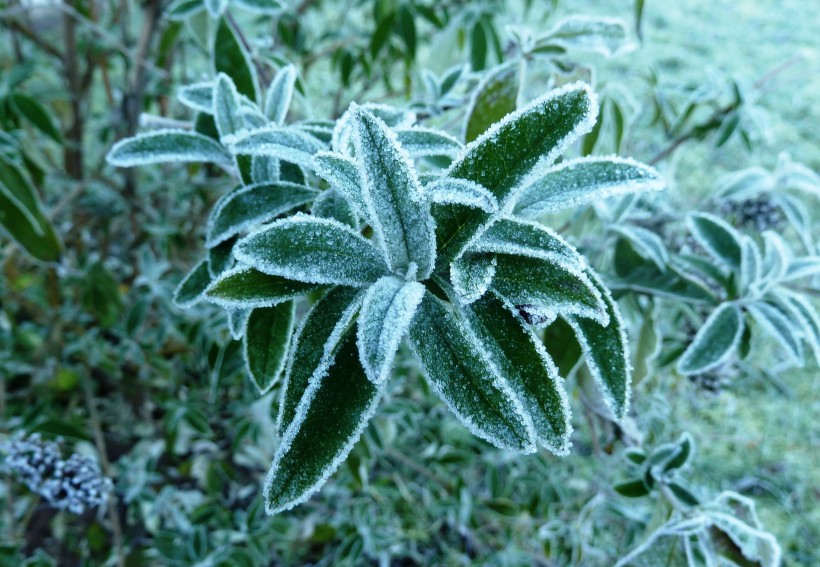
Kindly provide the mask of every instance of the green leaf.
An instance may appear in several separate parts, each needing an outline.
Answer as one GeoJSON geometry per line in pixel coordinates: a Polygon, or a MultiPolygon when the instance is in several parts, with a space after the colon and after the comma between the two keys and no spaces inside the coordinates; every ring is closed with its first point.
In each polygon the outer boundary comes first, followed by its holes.
{"type": "Polygon", "coordinates": [[[637,479],[620,483],[613,486],[613,489],[620,495],[631,498],[646,496],[650,491],[642,479],[637,479]]]}
{"type": "Polygon", "coordinates": [[[557,318],[544,329],[543,343],[550,357],[557,367],[559,374],[564,377],[568,377],[583,355],[583,350],[575,335],[573,328],[562,318],[557,318]]]}
{"type": "Polygon", "coordinates": [[[800,293],[784,290],[779,293],[784,299],[799,315],[802,319],[805,330],[804,340],[808,343],[814,354],[817,363],[820,364],[820,318],[815,307],[812,304],[805,296],[800,293]]]}
{"type": "Polygon", "coordinates": [[[109,164],[119,167],[132,167],[160,163],[199,162],[211,162],[223,165],[230,165],[232,161],[231,155],[218,143],[211,138],[198,133],[189,131],[168,129],[169,130],[157,130],[124,139],[113,145],[106,157],[109,164]]]}
{"type": "Polygon", "coordinates": [[[485,30],[480,20],[473,25],[470,35],[470,58],[471,68],[473,72],[481,71],[485,68],[487,51],[487,39],[485,30]]]}
{"type": "Polygon", "coordinates": [[[740,270],[742,255],[742,248],[739,234],[726,222],[712,215],[701,213],[697,213],[690,216],[688,222],[692,234],[701,246],[715,258],[733,270],[740,270]]]}
{"type": "Polygon", "coordinates": [[[592,157],[566,161],[549,169],[541,176],[523,189],[515,204],[514,215],[526,218],[536,218],[570,208],[597,202],[608,197],[618,196],[645,191],[655,191],[663,189],[665,184],[658,173],[652,168],[627,158],[609,157],[592,157]]]}
{"type": "Polygon", "coordinates": [[[496,272],[490,288],[497,292],[502,298],[521,312],[530,322],[540,326],[543,322],[550,321],[557,315],[577,315],[581,317],[597,319],[603,323],[607,323],[607,306],[601,297],[601,293],[583,271],[540,259],[515,255],[499,254],[496,258],[497,263],[496,272]]]}
{"type": "Polygon", "coordinates": [[[268,221],[301,205],[310,201],[318,195],[318,191],[302,185],[281,181],[276,183],[249,185],[229,194],[215,206],[210,215],[206,243],[206,247],[212,247],[246,230],[250,227],[268,221]]]}
{"type": "Polygon", "coordinates": [[[181,281],[174,292],[173,298],[173,302],[177,307],[184,308],[189,308],[196,304],[204,297],[204,293],[206,289],[211,282],[211,278],[208,267],[208,260],[204,259],[195,265],[191,270],[181,281]]]}
{"type": "Polygon", "coordinates": [[[659,236],[653,232],[640,226],[622,224],[620,225],[609,226],[609,230],[629,240],[633,247],[642,257],[651,261],[661,272],[665,272],[670,261],[670,256],[668,250],[659,236]]]}
{"type": "Polygon", "coordinates": [[[520,78],[519,62],[513,62],[498,67],[486,75],[473,92],[467,107],[464,129],[464,140],[469,143],[473,141],[494,124],[516,109],[520,78]]]}
{"type": "Polygon", "coordinates": [[[417,126],[412,128],[400,129],[395,130],[398,141],[411,158],[434,157],[444,157],[455,158],[464,150],[462,144],[450,135],[438,130],[417,126]]]}
{"type": "Polygon", "coordinates": [[[617,421],[622,420],[628,411],[631,379],[631,368],[625,326],[618,307],[609,291],[597,275],[590,269],[586,273],[601,296],[608,316],[608,324],[604,325],[594,320],[575,317],[567,317],[567,321],[572,327],[585,355],[586,364],[602,394],[603,399],[617,421]]]}
{"type": "Polygon", "coordinates": [[[46,107],[35,98],[26,94],[18,93],[11,93],[8,97],[11,103],[22,116],[37,129],[59,144],[63,144],[63,139],[56,120],[46,107]]]}
{"type": "MultiPolygon", "coordinates": [[[[596,98],[586,85],[576,83],[551,92],[506,117],[494,125],[467,147],[463,156],[451,165],[446,175],[472,181],[492,191],[502,210],[515,196],[515,189],[526,183],[528,179],[540,177],[543,168],[552,163],[565,148],[592,127],[598,110],[596,98]]],[[[440,265],[445,266],[461,254],[473,238],[485,228],[491,218],[486,212],[459,205],[433,205],[433,212],[437,222],[437,235],[440,265]]]]}
{"type": "Polygon", "coordinates": [[[436,298],[427,292],[421,303],[411,325],[409,334],[411,347],[431,388],[443,399],[458,418],[472,433],[500,448],[529,454],[535,450],[534,435],[531,422],[523,411],[506,379],[499,374],[483,352],[473,334],[436,298]]]}
{"type": "Polygon", "coordinates": [[[204,292],[205,299],[226,308],[250,308],[269,307],[320,289],[321,286],[286,279],[282,277],[269,275],[248,267],[241,267],[225,273],[208,285],[204,292]]]}
{"type": "Polygon", "coordinates": [[[417,271],[417,279],[426,279],[432,271],[435,261],[435,230],[429,207],[423,198],[415,169],[407,154],[398,143],[395,133],[389,130],[385,123],[360,106],[353,110],[354,141],[362,182],[362,195],[367,207],[369,221],[391,269],[397,273],[417,271]]]}
{"type": "Polygon", "coordinates": [[[343,285],[358,287],[368,285],[388,273],[388,268],[381,255],[371,243],[348,226],[334,220],[317,218],[301,214],[297,214],[290,217],[278,220],[265,228],[240,240],[234,252],[238,260],[262,272],[308,283],[343,285]]]}
{"type": "Polygon", "coordinates": [[[731,302],[724,302],[713,311],[699,330],[691,343],[679,360],[677,366],[678,372],[685,375],[692,375],[702,373],[718,366],[728,359],[736,349],[742,336],[744,324],[742,314],[737,305],[731,302]]]}
{"type": "Polygon", "coordinates": [[[354,228],[359,227],[359,220],[357,216],[346,199],[342,196],[334,189],[329,189],[320,193],[314,200],[311,210],[311,214],[317,217],[334,219],[354,228]]]}
{"type": "Polygon", "coordinates": [[[746,309],[755,321],[766,333],[777,341],[786,351],[794,363],[802,365],[803,357],[803,350],[800,338],[802,329],[800,324],[794,324],[782,311],[770,304],[762,302],[755,302],[746,305],[746,309]]]}
{"type": "Polygon", "coordinates": [[[218,22],[211,51],[213,66],[215,73],[224,73],[232,78],[239,93],[247,97],[252,101],[258,101],[258,82],[255,67],[250,56],[235,34],[226,19],[222,18],[218,22]]]}
{"type": "Polygon", "coordinates": [[[498,203],[496,197],[487,189],[471,181],[456,178],[444,177],[431,181],[424,186],[423,193],[431,203],[442,204],[456,204],[480,209],[488,213],[494,213],[498,211],[498,203]]]}
{"type": "Polygon", "coordinates": [[[214,82],[208,81],[181,86],[177,92],[177,98],[181,103],[198,112],[209,114],[213,114],[214,110],[213,99],[214,82]]]}
{"type": "Polygon", "coordinates": [[[408,330],[412,319],[425,292],[425,288],[421,283],[413,281],[407,282],[395,276],[385,276],[369,287],[365,295],[358,323],[357,342],[361,361],[369,379],[375,384],[380,384],[389,377],[398,348],[408,330]]]}
{"type": "Polygon", "coordinates": [[[265,114],[270,120],[279,125],[284,124],[292,99],[297,76],[296,70],[293,65],[287,65],[279,70],[274,77],[267,94],[265,105],[265,114]]]}
{"type": "Polygon", "coordinates": [[[349,335],[344,341],[327,373],[311,380],[296,410],[296,416],[284,433],[265,484],[266,510],[270,515],[286,510],[308,499],[343,462],[373,415],[384,391],[369,381],[360,363],[353,335],[349,335]]]}
{"type": "Polygon", "coordinates": [[[607,57],[613,56],[628,46],[626,26],[622,20],[605,18],[593,18],[581,16],[572,16],[562,20],[550,31],[538,38],[535,45],[539,47],[548,44],[557,44],[573,51],[592,51],[600,53],[607,57]]]}
{"type": "Polygon", "coordinates": [[[501,301],[489,294],[463,309],[469,326],[499,372],[506,380],[521,406],[531,419],[537,441],[541,445],[560,455],[569,453],[569,436],[571,431],[569,403],[557,370],[541,342],[520,318],[510,312],[501,301]]]}
{"type": "Polygon", "coordinates": [[[295,305],[293,301],[287,301],[271,307],[253,309],[248,319],[244,334],[244,355],[250,377],[258,389],[260,394],[265,394],[276,384],[285,366],[295,315],[295,305]]]}
{"type": "Polygon", "coordinates": [[[227,137],[238,132],[244,128],[244,124],[239,114],[240,106],[239,95],[237,90],[230,77],[223,73],[220,73],[217,78],[215,87],[213,90],[213,112],[220,137],[223,140],[227,137]]]}
{"type": "Polygon", "coordinates": [[[314,166],[318,175],[327,181],[331,187],[346,199],[352,209],[360,218],[368,219],[368,210],[363,195],[362,184],[358,167],[354,161],[340,154],[329,152],[320,152],[314,156],[314,166]]]}
{"type": "Polygon", "coordinates": [[[583,269],[586,263],[583,257],[568,243],[556,233],[550,229],[537,223],[512,219],[500,219],[490,226],[469,248],[469,252],[477,252],[519,255],[539,259],[573,270],[583,269]]]}
{"type": "Polygon", "coordinates": [[[363,299],[363,295],[358,289],[337,287],[330,290],[327,295],[314,305],[304,318],[294,336],[288,358],[277,422],[277,429],[282,433],[290,426],[297,414],[297,407],[310,383],[322,377],[327,371],[343,339],[348,336],[363,299]]]}
{"type": "Polygon", "coordinates": [[[242,132],[225,140],[234,154],[274,157],[301,166],[309,168],[313,168],[313,155],[323,149],[323,144],[313,137],[295,128],[275,126],[267,126],[242,132]]]}
{"type": "Polygon", "coordinates": [[[691,435],[686,431],[677,442],[676,445],[676,453],[662,465],[663,472],[669,472],[684,467],[690,460],[692,456],[694,447],[694,441],[691,435]]]}
{"type": "Polygon", "coordinates": [[[232,5],[233,3],[252,13],[270,15],[280,15],[287,7],[287,2],[284,0],[231,0],[232,5]]]}
{"type": "Polygon", "coordinates": [[[694,507],[699,505],[700,503],[699,499],[693,495],[691,491],[679,482],[672,481],[667,483],[667,486],[676,499],[688,506],[694,507]]]}
{"type": "Polygon", "coordinates": [[[484,295],[489,288],[496,272],[497,261],[494,254],[479,254],[467,253],[450,265],[450,278],[459,300],[463,304],[470,304],[484,295]]]}

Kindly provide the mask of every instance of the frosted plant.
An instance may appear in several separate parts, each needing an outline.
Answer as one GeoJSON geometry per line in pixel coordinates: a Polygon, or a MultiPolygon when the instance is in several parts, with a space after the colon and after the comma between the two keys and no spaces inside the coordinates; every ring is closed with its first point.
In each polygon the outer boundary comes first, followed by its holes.
{"type": "MultiPolygon", "coordinates": [[[[586,85],[574,84],[549,93],[501,120],[460,151],[448,170],[422,186],[411,152],[420,157],[419,134],[433,140],[435,132],[408,129],[402,118],[379,107],[352,106],[335,127],[331,150],[316,153],[312,167],[328,184],[310,215],[299,213],[266,224],[237,241],[232,251],[239,264],[207,284],[204,297],[228,309],[254,309],[246,324],[250,327],[258,310],[265,310],[257,331],[273,338],[264,364],[274,375],[266,377],[269,388],[283,375],[278,424],[282,437],[265,485],[266,510],[274,514],[303,502],[320,487],[346,457],[374,413],[385,390],[400,344],[406,342],[431,388],[475,435],[502,449],[531,454],[540,445],[560,455],[569,452],[570,406],[557,370],[538,335],[538,327],[560,316],[570,324],[587,355],[587,362],[615,419],[622,419],[628,409],[630,372],[623,324],[617,306],[600,279],[573,247],[551,230],[515,216],[517,201],[532,187],[555,172],[551,165],[565,148],[593,127],[597,111],[596,98],[586,85]],[[324,292],[298,325],[288,349],[282,341],[293,324],[291,303],[296,296],[324,292]],[[392,128],[376,112],[394,122],[392,128]]],[[[592,175],[579,175],[573,189],[579,200],[585,181],[593,193],[613,194],[619,182],[630,191],[657,188],[657,175],[643,165],[612,159],[592,175]],[[619,177],[618,170],[640,171],[640,179],[619,177]]],[[[180,288],[185,291],[208,279],[201,264],[180,288]]],[[[539,187],[539,199],[549,204],[551,197],[543,182],[539,187]]]]}
{"type": "Polygon", "coordinates": [[[73,454],[67,459],[62,459],[57,443],[41,440],[38,434],[0,444],[0,450],[4,453],[0,470],[13,475],[33,492],[43,497],[52,507],[80,515],[88,509],[99,507],[104,504],[112,488],[112,481],[101,474],[98,464],[91,458],[73,454]]]}

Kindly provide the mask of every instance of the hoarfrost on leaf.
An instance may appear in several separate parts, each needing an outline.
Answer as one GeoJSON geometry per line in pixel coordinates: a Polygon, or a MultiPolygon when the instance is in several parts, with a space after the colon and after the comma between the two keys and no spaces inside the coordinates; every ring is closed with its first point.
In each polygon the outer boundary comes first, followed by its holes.
{"type": "Polygon", "coordinates": [[[568,243],[556,233],[550,229],[537,223],[513,219],[505,219],[501,218],[494,223],[468,248],[469,252],[479,252],[514,255],[519,255],[544,260],[575,271],[583,270],[586,266],[586,262],[573,246],[568,243]]]}
{"type": "Polygon", "coordinates": [[[450,264],[450,278],[460,303],[467,305],[475,301],[484,295],[489,288],[496,272],[497,261],[495,256],[491,254],[475,254],[469,252],[450,264]]]}
{"type": "Polygon", "coordinates": [[[268,119],[279,125],[284,124],[292,99],[297,76],[295,67],[292,65],[287,65],[278,71],[272,81],[266,97],[265,106],[265,113],[268,119]]]}
{"type": "Polygon", "coordinates": [[[723,302],[709,316],[677,363],[677,369],[681,374],[690,375],[702,373],[718,366],[727,360],[736,350],[743,335],[744,325],[742,313],[736,304],[732,302],[723,302]]]}
{"type": "Polygon", "coordinates": [[[457,204],[480,209],[488,213],[494,213],[498,211],[498,203],[496,197],[487,189],[472,181],[456,178],[444,177],[435,179],[424,186],[423,193],[430,202],[438,204],[457,204]]]}
{"type": "Polygon", "coordinates": [[[270,307],[253,309],[248,318],[244,330],[243,353],[248,373],[261,395],[266,393],[276,384],[284,369],[295,318],[295,304],[292,300],[270,307]]]}
{"type": "Polygon", "coordinates": [[[177,98],[181,103],[198,112],[202,112],[210,115],[214,113],[213,97],[214,83],[210,81],[181,86],[177,93],[177,98]]]}
{"type": "Polygon", "coordinates": [[[240,105],[239,95],[233,82],[227,75],[221,73],[217,76],[216,85],[213,91],[213,113],[220,139],[224,141],[227,137],[236,133],[245,128],[239,113],[240,105]]]}
{"type": "Polygon", "coordinates": [[[124,139],[113,145],[106,157],[109,164],[119,167],[132,167],[160,163],[201,162],[210,162],[225,166],[230,166],[232,162],[231,155],[218,143],[212,139],[199,133],[183,130],[161,129],[124,139]]]}
{"type": "Polygon", "coordinates": [[[252,308],[269,307],[320,289],[322,286],[289,280],[285,278],[266,274],[247,266],[241,266],[232,270],[225,272],[207,286],[203,293],[206,299],[225,308],[252,308]]]}
{"type": "Polygon", "coordinates": [[[417,126],[412,128],[394,130],[401,145],[412,158],[433,157],[440,156],[454,158],[463,151],[463,145],[456,139],[443,131],[417,126]]]}
{"type": "Polygon", "coordinates": [[[362,195],[362,184],[359,169],[354,161],[340,154],[329,152],[319,152],[314,157],[314,167],[317,174],[328,182],[332,188],[345,198],[358,216],[363,219],[367,219],[367,206],[362,195]]]}
{"type": "Polygon", "coordinates": [[[238,135],[230,136],[223,140],[234,154],[245,155],[259,155],[273,157],[309,168],[313,166],[312,156],[324,148],[323,144],[313,137],[294,128],[270,125],[254,130],[244,131],[238,135]]]}

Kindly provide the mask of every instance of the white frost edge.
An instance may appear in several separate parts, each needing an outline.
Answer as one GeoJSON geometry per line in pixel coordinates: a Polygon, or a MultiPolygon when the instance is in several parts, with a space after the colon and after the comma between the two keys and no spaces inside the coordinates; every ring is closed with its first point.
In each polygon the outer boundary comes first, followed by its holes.
{"type": "MultiPolygon", "coordinates": [[[[804,367],[804,354],[802,342],[801,343],[802,336],[795,333],[782,333],[778,327],[777,323],[788,329],[792,327],[791,323],[785,315],[777,308],[767,303],[759,302],[756,302],[745,305],[747,310],[756,322],[772,337],[779,343],[787,353],[792,362],[798,367],[804,367]]],[[[805,332],[805,328],[796,330],[799,332],[805,332]]]]}
{"type": "MultiPolygon", "coordinates": [[[[290,225],[308,225],[312,224],[330,226],[341,231],[372,248],[378,256],[378,251],[372,243],[351,227],[334,219],[316,217],[302,213],[297,213],[291,216],[277,220],[238,240],[232,252],[236,260],[258,271],[271,275],[275,275],[303,283],[309,283],[325,285],[338,285],[356,287],[363,287],[372,284],[371,280],[341,278],[332,280],[316,279],[314,275],[306,274],[305,269],[295,270],[291,269],[288,273],[269,262],[256,260],[241,249],[252,239],[263,233],[290,225]]],[[[384,262],[383,258],[378,258],[382,261],[385,275],[388,271],[388,267],[384,262]]]]}
{"type": "Polygon", "coordinates": [[[606,286],[596,272],[590,269],[585,273],[603,290],[604,302],[611,306],[612,312],[609,316],[609,322],[600,326],[607,327],[613,323],[617,325],[621,347],[624,355],[625,373],[625,392],[622,415],[618,416],[615,411],[615,402],[608,390],[603,378],[603,374],[591,355],[593,351],[580,326],[572,317],[565,317],[566,322],[571,326],[582,349],[587,367],[592,375],[605,404],[612,414],[616,422],[621,423],[627,416],[631,402],[632,368],[628,337],[626,333],[626,328],[619,307],[606,286]]]}
{"type": "MultiPolygon", "coordinates": [[[[588,191],[585,196],[562,200],[559,206],[545,206],[543,201],[538,201],[521,209],[515,210],[515,215],[525,218],[535,218],[607,198],[648,191],[660,191],[666,189],[666,183],[656,169],[631,158],[612,155],[613,156],[590,156],[571,159],[554,166],[545,169],[540,177],[532,180],[518,191],[516,195],[516,202],[534,185],[544,178],[554,173],[589,163],[599,163],[606,162],[631,167],[645,171],[651,177],[622,181],[588,191]]],[[[550,205],[556,204],[549,201],[550,205]]]]}
{"type": "MultiPolygon", "coordinates": [[[[363,322],[370,320],[374,297],[383,289],[378,280],[366,290],[357,325],[357,344],[360,362],[368,378],[374,385],[379,385],[387,380],[390,374],[399,346],[409,330],[410,325],[425,293],[425,288],[421,283],[414,281],[402,282],[391,299],[380,326],[380,331],[378,335],[378,348],[386,355],[378,368],[373,367],[366,351],[368,340],[363,322]],[[402,307],[407,307],[406,314],[400,318],[395,316],[396,311],[402,307]],[[395,326],[386,327],[386,323],[399,323],[395,326]]],[[[392,275],[383,277],[393,280],[398,279],[392,275]]]]}
{"type": "Polygon", "coordinates": [[[679,374],[686,375],[692,375],[708,371],[719,366],[729,359],[736,350],[742,337],[745,325],[744,324],[742,312],[736,304],[732,302],[724,302],[715,309],[709,316],[701,327],[691,343],[686,349],[679,359],[676,365],[676,370],[679,374]],[[686,368],[686,355],[700,346],[703,341],[703,337],[707,335],[706,329],[709,328],[723,311],[732,308],[739,323],[735,336],[730,345],[720,357],[712,363],[705,366],[694,368],[686,368]]]}
{"type": "Polygon", "coordinates": [[[216,141],[197,132],[181,129],[169,128],[167,129],[159,129],[122,139],[114,144],[106,155],[106,162],[116,167],[132,167],[162,163],[211,162],[211,158],[203,159],[202,154],[190,152],[180,152],[159,154],[161,158],[140,158],[120,159],[112,157],[119,149],[128,143],[140,139],[159,137],[170,134],[179,135],[204,141],[213,146],[214,154],[219,154],[223,159],[212,162],[222,166],[231,166],[231,155],[216,141]]]}
{"type": "Polygon", "coordinates": [[[687,227],[692,235],[705,250],[715,259],[728,268],[734,270],[737,268],[730,264],[717,250],[703,232],[702,233],[694,219],[698,218],[705,220],[716,225],[729,234],[741,251],[742,258],[742,244],[739,233],[725,221],[711,214],[699,212],[688,215],[686,222],[687,227]]]}
{"type": "Polygon", "coordinates": [[[290,106],[294,92],[294,87],[296,80],[296,70],[293,64],[289,64],[279,70],[274,77],[269,87],[265,101],[264,112],[266,117],[279,125],[283,124],[290,106]]]}
{"type": "Polygon", "coordinates": [[[228,309],[260,308],[267,307],[271,307],[288,300],[304,295],[305,292],[295,293],[284,298],[280,297],[270,300],[230,300],[222,298],[211,297],[209,293],[215,286],[223,280],[239,273],[252,271],[254,268],[248,265],[241,264],[233,268],[224,271],[207,286],[202,295],[202,299],[219,306],[228,309]]]}
{"type": "Polygon", "coordinates": [[[490,214],[496,213],[499,209],[496,197],[488,189],[477,183],[467,179],[447,177],[434,179],[422,188],[422,192],[430,202],[438,204],[446,203],[463,205],[478,208],[490,214]],[[453,189],[454,186],[463,190],[453,189]]]}
{"type": "Polygon", "coordinates": [[[427,149],[421,149],[421,144],[413,143],[404,144],[408,154],[414,158],[438,156],[442,156],[455,157],[462,151],[464,146],[458,139],[443,131],[417,125],[407,128],[398,128],[394,130],[400,142],[402,134],[407,133],[411,134],[416,133],[428,134],[447,142],[447,143],[440,141],[426,145],[427,149]]]}
{"type": "MultiPolygon", "coordinates": [[[[365,219],[368,224],[372,224],[368,219],[368,212],[362,209],[360,205],[356,202],[356,198],[343,188],[340,191],[339,184],[334,182],[337,179],[346,177],[346,175],[337,175],[332,167],[327,167],[328,163],[323,163],[319,160],[326,157],[346,162],[355,169],[360,178],[361,176],[358,164],[352,159],[338,152],[322,151],[314,155],[313,160],[313,168],[317,175],[322,178],[347,201],[351,208],[360,218],[365,219]]],[[[358,179],[358,188],[361,189],[362,184],[362,180],[358,179]]]]}
{"type": "MultiPolygon", "coordinates": [[[[289,356],[291,340],[286,341],[284,354],[270,380],[269,384],[266,385],[260,384],[250,367],[248,348],[247,328],[252,315],[252,311],[246,319],[242,334],[244,337],[242,344],[242,352],[246,370],[249,377],[256,387],[260,396],[264,395],[270,391],[276,384],[284,369],[289,356]]],[[[291,315],[287,333],[288,339],[292,336],[295,323],[295,302],[291,301],[291,315]]]]}
{"type": "Polygon", "coordinates": [[[247,321],[252,310],[247,308],[233,308],[227,310],[229,332],[233,340],[239,340],[243,337],[244,331],[247,326],[247,321]]]}
{"type": "Polygon", "coordinates": [[[450,263],[450,278],[460,304],[463,305],[468,305],[480,299],[489,289],[496,272],[497,263],[497,259],[494,255],[490,262],[490,269],[486,271],[484,279],[478,287],[473,290],[469,290],[463,285],[465,272],[462,268],[463,257],[455,261],[450,263]]]}
{"type": "MultiPolygon", "coordinates": [[[[464,118],[461,130],[461,137],[466,140],[468,125],[476,106],[479,97],[484,91],[488,84],[508,69],[519,65],[518,61],[513,61],[500,65],[496,68],[492,69],[483,76],[470,95],[469,101],[466,106],[464,118]]],[[[520,89],[520,85],[518,85],[516,95],[516,104],[520,89]]]]}
{"type": "MultiPolygon", "coordinates": [[[[194,110],[205,113],[209,115],[213,113],[213,105],[203,105],[193,98],[189,98],[188,93],[190,91],[207,88],[213,91],[214,87],[214,81],[206,81],[185,85],[180,87],[177,92],[177,101],[194,110]]],[[[212,101],[213,95],[212,93],[210,98],[212,101]]]]}
{"type": "MultiPolygon", "coordinates": [[[[179,283],[174,290],[172,297],[172,303],[177,307],[183,309],[189,308],[195,305],[205,299],[205,290],[195,297],[187,301],[179,301],[179,294],[184,286],[203,265],[208,263],[208,259],[206,258],[196,264],[185,276],[179,283]]],[[[205,288],[210,287],[210,284],[205,288]]]]}

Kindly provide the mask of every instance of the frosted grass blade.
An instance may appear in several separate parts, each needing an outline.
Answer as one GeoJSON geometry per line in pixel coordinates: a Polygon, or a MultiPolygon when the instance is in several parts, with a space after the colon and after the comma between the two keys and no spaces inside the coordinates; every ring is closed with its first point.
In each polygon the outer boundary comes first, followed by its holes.
{"type": "Polygon", "coordinates": [[[450,409],[473,434],[502,449],[531,454],[536,449],[532,424],[508,383],[493,365],[481,345],[469,330],[437,299],[428,292],[424,297],[411,324],[409,335],[411,347],[431,388],[445,401],[450,409]]]}
{"type": "Polygon", "coordinates": [[[398,348],[409,328],[410,323],[425,292],[425,288],[421,283],[414,281],[407,282],[395,276],[385,276],[369,287],[366,293],[358,321],[357,342],[361,361],[368,377],[374,384],[381,384],[389,377],[398,348]]]}
{"type": "Polygon", "coordinates": [[[308,283],[343,285],[359,287],[371,284],[389,271],[376,247],[348,226],[334,220],[317,218],[302,214],[297,214],[290,217],[278,220],[261,230],[241,239],[233,251],[238,260],[262,272],[308,283]]]}

